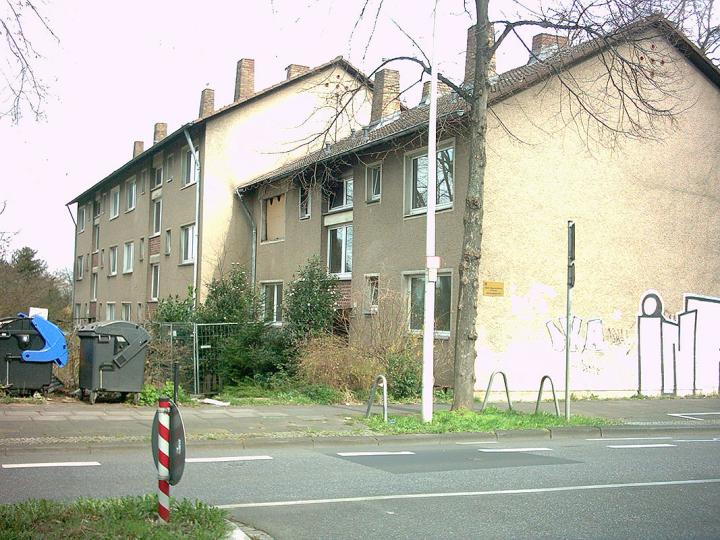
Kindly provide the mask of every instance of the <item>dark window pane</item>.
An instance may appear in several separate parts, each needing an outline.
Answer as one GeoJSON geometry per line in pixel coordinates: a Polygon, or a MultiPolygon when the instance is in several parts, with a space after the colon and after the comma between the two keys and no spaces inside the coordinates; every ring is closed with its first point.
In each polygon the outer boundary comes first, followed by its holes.
{"type": "Polygon", "coordinates": [[[437,153],[437,182],[436,205],[446,205],[452,203],[454,187],[453,184],[453,171],[454,149],[448,148],[437,153]]]}
{"type": "Polygon", "coordinates": [[[329,198],[329,208],[332,209],[344,206],[344,182],[331,182],[329,186],[330,191],[329,198]]]}
{"type": "Polygon", "coordinates": [[[353,233],[353,229],[352,225],[346,227],[345,239],[346,243],[345,264],[344,272],[350,273],[352,270],[352,253],[353,233]]]}
{"type": "Polygon", "coordinates": [[[438,276],[435,289],[435,308],[434,312],[435,322],[435,330],[438,331],[450,332],[450,326],[451,292],[451,276],[438,276]]]}
{"type": "Polygon", "coordinates": [[[412,209],[425,208],[427,204],[427,156],[420,156],[412,160],[412,209]]]}
{"type": "Polygon", "coordinates": [[[330,273],[339,273],[343,270],[341,269],[342,261],[342,245],[343,229],[331,229],[329,232],[329,246],[328,265],[330,273]]]}
{"type": "Polygon", "coordinates": [[[410,330],[422,330],[424,321],[424,277],[412,277],[410,281],[410,330]]]}

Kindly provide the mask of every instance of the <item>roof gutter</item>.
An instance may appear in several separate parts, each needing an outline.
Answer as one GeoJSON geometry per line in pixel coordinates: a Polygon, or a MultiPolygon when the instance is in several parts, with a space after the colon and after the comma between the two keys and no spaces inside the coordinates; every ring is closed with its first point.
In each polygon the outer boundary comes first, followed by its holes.
{"type": "Polygon", "coordinates": [[[187,127],[183,127],[183,133],[194,160],[196,180],[195,199],[195,222],[193,238],[193,304],[197,308],[198,300],[198,290],[199,268],[198,261],[199,255],[198,251],[199,241],[200,185],[201,180],[199,155],[190,137],[187,127]]]}
{"type": "Polygon", "coordinates": [[[235,189],[235,193],[239,200],[247,218],[251,226],[251,236],[252,240],[251,251],[251,279],[253,292],[255,291],[256,283],[256,260],[257,238],[257,229],[255,220],[250,212],[242,189],[239,187],[235,189]]]}

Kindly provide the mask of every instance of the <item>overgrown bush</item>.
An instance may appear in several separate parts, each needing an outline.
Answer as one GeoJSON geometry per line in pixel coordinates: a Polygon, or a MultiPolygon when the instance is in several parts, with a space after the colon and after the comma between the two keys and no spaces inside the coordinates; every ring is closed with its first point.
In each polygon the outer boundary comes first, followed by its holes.
{"type": "Polygon", "coordinates": [[[246,272],[242,267],[234,266],[228,274],[212,280],[208,287],[208,293],[204,302],[197,308],[197,322],[208,323],[236,323],[243,324],[257,320],[258,314],[258,299],[254,293],[246,272]]]}
{"type": "Polygon", "coordinates": [[[405,351],[391,352],[387,355],[387,368],[386,375],[388,383],[388,393],[394,399],[406,399],[418,397],[421,393],[422,387],[422,360],[414,350],[410,349],[405,351]]]}
{"type": "Polygon", "coordinates": [[[311,336],[326,333],[331,331],[336,311],[336,305],[340,297],[337,287],[338,281],[336,277],[329,275],[325,266],[317,256],[313,256],[298,271],[293,280],[288,286],[285,297],[284,314],[284,321],[289,331],[295,340],[302,341],[311,336]]]}
{"type": "Polygon", "coordinates": [[[151,319],[156,322],[192,322],[195,318],[195,311],[192,286],[189,286],[186,297],[182,298],[178,295],[160,299],[151,319]]]}
{"type": "MultiPolygon", "coordinates": [[[[139,396],[138,402],[142,405],[157,405],[159,397],[163,396],[172,398],[174,394],[174,385],[172,381],[166,381],[161,387],[149,384],[145,384],[139,396]]],[[[178,386],[178,403],[190,403],[190,398],[182,387],[178,386]]]]}

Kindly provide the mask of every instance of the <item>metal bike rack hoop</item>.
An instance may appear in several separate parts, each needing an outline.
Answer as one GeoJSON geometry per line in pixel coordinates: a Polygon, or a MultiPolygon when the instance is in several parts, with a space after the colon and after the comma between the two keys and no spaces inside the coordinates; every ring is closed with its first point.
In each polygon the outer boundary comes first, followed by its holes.
{"type": "Polygon", "coordinates": [[[506,394],[508,405],[509,410],[513,410],[508,387],[507,378],[504,372],[500,371],[496,371],[491,374],[490,378],[485,395],[483,403],[480,410],[481,412],[485,409],[494,377],[499,373],[502,377],[504,382],[506,394]]]}
{"type": "Polygon", "coordinates": [[[368,402],[366,414],[366,418],[369,418],[370,416],[371,409],[375,399],[375,395],[379,382],[383,389],[383,418],[385,423],[389,422],[388,421],[387,388],[387,382],[386,377],[382,375],[378,375],[375,380],[371,388],[370,394],[368,402]]]}
{"type": "Polygon", "coordinates": [[[535,414],[538,414],[544,385],[545,381],[548,380],[550,381],[551,388],[553,396],[556,416],[560,416],[559,406],[554,387],[554,383],[549,375],[544,375],[541,379],[541,381],[535,410],[535,414]]]}

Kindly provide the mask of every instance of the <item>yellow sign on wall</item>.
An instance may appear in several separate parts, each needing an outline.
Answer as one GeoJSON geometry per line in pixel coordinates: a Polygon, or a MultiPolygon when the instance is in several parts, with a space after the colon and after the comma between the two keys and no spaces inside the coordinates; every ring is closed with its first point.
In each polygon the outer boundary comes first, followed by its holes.
{"type": "Polygon", "coordinates": [[[500,297],[504,296],[504,282],[488,281],[483,281],[483,296],[489,296],[500,297]]]}

